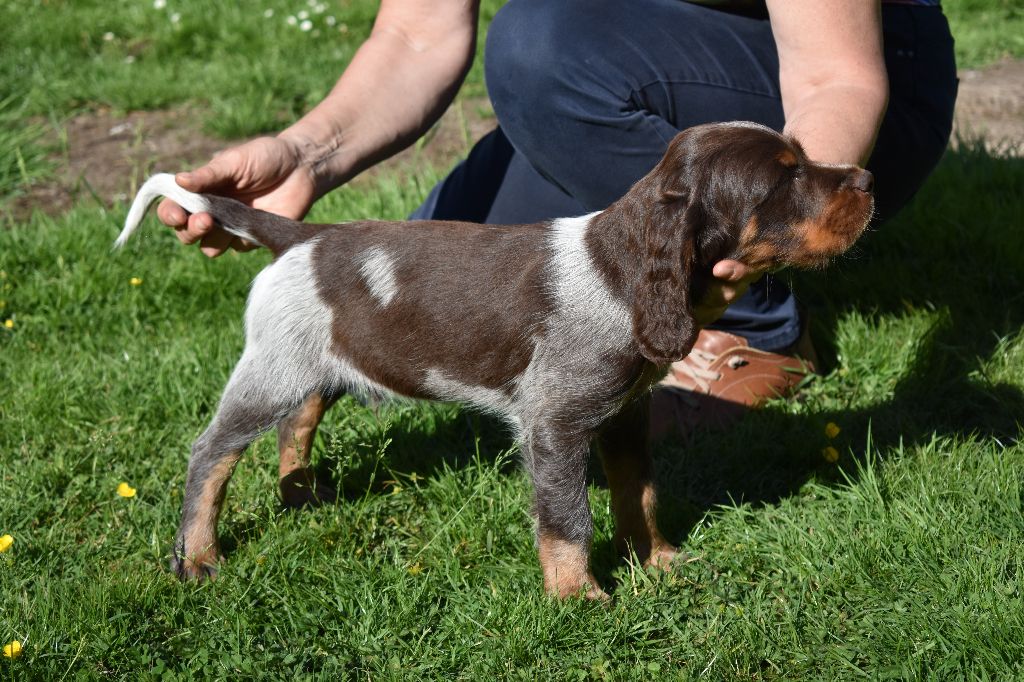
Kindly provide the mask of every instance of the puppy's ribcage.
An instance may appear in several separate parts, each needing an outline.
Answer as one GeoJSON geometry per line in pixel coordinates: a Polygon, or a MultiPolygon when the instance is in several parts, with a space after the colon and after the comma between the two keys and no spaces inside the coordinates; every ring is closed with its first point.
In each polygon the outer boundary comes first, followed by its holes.
{"type": "Polygon", "coordinates": [[[373,393],[463,401],[505,417],[517,426],[561,405],[602,402],[600,394],[621,392],[621,370],[604,370],[612,356],[626,352],[631,342],[629,314],[625,304],[612,297],[589,260],[582,240],[589,217],[560,220],[549,226],[506,228],[466,226],[465,234],[452,236],[450,227],[422,224],[363,224],[330,228],[314,240],[291,248],[255,279],[246,315],[246,348],[227,393],[236,391],[283,406],[300,402],[311,391],[373,393]]]}

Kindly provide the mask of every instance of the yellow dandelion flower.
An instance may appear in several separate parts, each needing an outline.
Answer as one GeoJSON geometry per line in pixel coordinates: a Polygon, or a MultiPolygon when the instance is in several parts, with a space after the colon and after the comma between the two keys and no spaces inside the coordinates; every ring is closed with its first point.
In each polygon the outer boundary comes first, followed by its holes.
{"type": "Polygon", "coordinates": [[[5,552],[10,549],[14,542],[14,538],[9,534],[4,534],[6,535],[0,536],[0,553],[5,552]]]}
{"type": "Polygon", "coordinates": [[[141,278],[137,277],[132,277],[130,280],[130,284],[133,286],[139,286],[141,285],[143,281],[141,278]]]}
{"type": "Polygon", "coordinates": [[[13,319],[6,319],[4,323],[4,327],[7,329],[11,329],[14,327],[14,323],[13,319]]]}
{"type": "Polygon", "coordinates": [[[118,486],[116,491],[118,495],[124,498],[131,498],[135,496],[137,491],[134,487],[129,486],[127,482],[121,482],[118,486]]]}
{"type": "Polygon", "coordinates": [[[14,640],[3,647],[3,655],[8,658],[16,658],[20,656],[22,652],[22,645],[20,641],[14,640]]]}
{"type": "Polygon", "coordinates": [[[409,574],[413,576],[419,575],[423,570],[422,566],[418,563],[412,565],[407,569],[409,574]]]}
{"type": "Polygon", "coordinates": [[[821,451],[822,456],[827,462],[832,463],[836,463],[839,458],[839,453],[833,446],[828,446],[821,451]]]}
{"type": "Polygon", "coordinates": [[[841,431],[840,427],[833,422],[829,422],[825,428],[825,432],[826,436],[830,439],[834,439],[841,431]]]}

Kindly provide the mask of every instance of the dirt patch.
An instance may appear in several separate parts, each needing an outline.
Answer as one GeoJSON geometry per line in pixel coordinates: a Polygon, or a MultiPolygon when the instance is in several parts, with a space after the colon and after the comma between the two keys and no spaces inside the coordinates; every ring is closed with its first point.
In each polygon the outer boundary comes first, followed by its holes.
{"type": "Polygon", "coordinates": [[[1024,60],[1004,60],[983,69],[961,71],[959,92],[955,116],[955,130],[967,139],[983,137],[988,148],[995,153],[1012,154],[1018,156],[1024,154],[1024,60]]]}
{"type": "MultiPolygon", "coordinates": [[[[125,115],[106,110],[80,114],[68,120],[61,131],[54,131],[49,142],[61,151],[54,155],[55,173],[50,181],[38,184],[12,202],[10,210],[16,221],[37,210],[53,214],[65,211],[77,200],[91,198],[108,206],[115,200],[125,200],[144,178],[156,171],[174,171],[195,167],[207,161],[217,151],[240,141],[222,141],[201,132],[201,112],[187,107],[167,111],[133,112],[125,115]]],[[[962,71],[954,128],[967,138],[983,136],[989,149],[998,154],[1024,154],[1024,60],[1006,60],[982,69],[962,71]]],[[[387,171],[411,171],[428,165],[447,168],[466,155],[472,143],[497,124],[487,98],[459,99],[421,142],[356,179],[357,184],[387,171]]]]}
{"type": "Polygon", "coordinates": [[[15,199],[11,208],[16,220],[38,209],[51,214],[63,212],[77,200],[92,197],[108,206],[115,200],[125,200],[141,179],[151,171],[184,168],[208,157],[225,144],[200,132],[198,113],[188,107],[169,111],[133,112],[124,115],[105,109],[73,116],[64,123],[61,130],[54,130],[44,144],[60,149],[51,158],[54,164],[54,175],[49,181],[33,185],[26,194],[15,199]]]}
{"type": "MultiPolygon", "coordinates": [[[[108,206],[117,201],[125,201],[144,179],[156,171],[174,172],[202,165],[218,151],[245,140],[225,141],[202,133],[200,111],[185,107],[163,111],[141,111],[119,114],[107,109],[79,114],[66,121],[61,130],[53,130],[44,144],[60,150],[52,155],[54,174],[48,181],[35,184],[23,195],[15,198],[9,208],[14,220],[24,219],[35,210],[56,214],[65,211],[76,201],[91,198],[108,206]]],[[[410,171],[427,166],[448,167],[467,154],[472,143],[497,125],[486,98],[466,99],[454,103],[433,129],[417,144],[358,177],[354,182],[359,183],[387,171],[410,171]]]]}

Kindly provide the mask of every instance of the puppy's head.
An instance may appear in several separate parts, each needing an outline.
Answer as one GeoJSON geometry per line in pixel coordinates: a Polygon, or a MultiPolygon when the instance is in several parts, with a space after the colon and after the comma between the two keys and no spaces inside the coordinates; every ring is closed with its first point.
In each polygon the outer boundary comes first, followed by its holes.
{"type": "Polygon", "coordinates": [[[693,316],[693,306],[701,300],[710,282],[712,265],[725,258],[735,259],[758,271],[790,266],[821,267],[851,246],[868,224],[873,211],[872,174],[858,167],[822,165],[810,161],[796,141],[754,123],[724,123],[698,126],[677,134],[658,166],[635,185],[626,198],[625,208],[641,218],[643,226],[644,267],[636,284],[634,300],[634,334],[644,357],[660,365],[686,357],[699,330],[693,316]]]}

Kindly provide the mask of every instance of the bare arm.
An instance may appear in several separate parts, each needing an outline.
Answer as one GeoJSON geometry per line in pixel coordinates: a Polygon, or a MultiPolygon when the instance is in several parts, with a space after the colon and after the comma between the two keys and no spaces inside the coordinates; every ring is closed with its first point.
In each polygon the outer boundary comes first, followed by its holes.
{"type": "MultiPolygon", "coordinates": [[[[263,137],[224,151],[200,169],[175,176],[179,185],[194,192],[210,192],[233,197],[252,206],[294,219],[301,219],[315,200],[370,166],[406,147],[430,127],[452,101],[474,57],[479,0],[383,0],[370,37],[364,42],[328,96],[299,121],[275,137],[263,137]]],[[[167,199],[157,209],[162,222],[176,229],[178,238],[187,245],[199,241],[204,254],[217,257],[228,248],[249,248],[245,243],[218,228],[209,214],[189,214],[167,199]]]]}
{"type": "Polygon", "coordinates": [[[879,0],[768,0],[768,7],[780,62],[780,86],[786,121],[785,131],[799,140],[811,158],[823,162],[865,164],[870,154],[888,101],[888,82],[882,47],[880,4],[879,0]]]}
{"type": "Polygon", "coordinates": [[[478,0],[383,0],[371,34],[327,97],[297,123],[282,132],[280,136],[298,143],[316,178],[318,196],[343,183],[359,172],[411,144],[436,121],[452,101],[472,62],[475,48],[478,0]]]}
{"type": "MultiPolygon", "coordinates": [[[[785,131],[800,141],[809,157],[820,162],[864,165],[869,157],[888,101],[888,82],[883,54],[879,0],[767,0],[772,29],[779,55],[781,93],[786,122],[785,131]]],[[[701,307],[700,318],[707,322],[713,321],[761,275],[734,261],[722,261],[713,268],[720,285],[711,290],[701,307]]]]}

